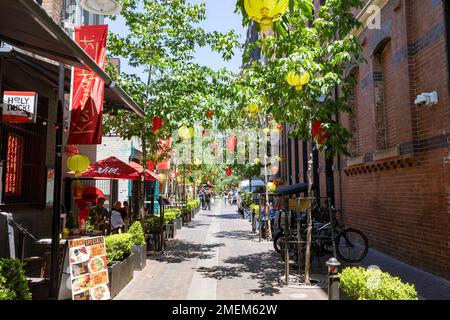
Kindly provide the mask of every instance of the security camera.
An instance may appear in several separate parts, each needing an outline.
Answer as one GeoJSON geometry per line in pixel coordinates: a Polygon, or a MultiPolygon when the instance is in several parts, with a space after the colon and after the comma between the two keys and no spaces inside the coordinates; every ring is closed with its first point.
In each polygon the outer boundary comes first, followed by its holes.
{"type": "Polygon", "coordinates": [[[423,93],[417,96],[415,103],[417,105],[423,105],[430,106],[434,105],[438,103],[438,95],[436,91],[429,93],[423,93]]]}

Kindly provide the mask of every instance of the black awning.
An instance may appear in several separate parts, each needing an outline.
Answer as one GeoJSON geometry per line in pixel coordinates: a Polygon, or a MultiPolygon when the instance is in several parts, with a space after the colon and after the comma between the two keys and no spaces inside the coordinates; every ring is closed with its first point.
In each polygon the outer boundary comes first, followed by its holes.
{"type": "Polygon", "coordinates": [[[133,111],[140,116],[143,116],[143,111],[111,78],[46,12],[40,5],[33,0],[0,0],[0,40],[19,48],[38,55],[67,65],[74,66],[91,70],[104,80],[106,89],[105,94],[109,101],[113,100],[116,104],[121,105],[133,111]]]}
{"type": "MultiPolygon", "coordinates": [[[[57,89],[58,85],[59,67],[57,63],[50,60],[44,60],[17,50],[7,46],[0,48],[0,58],[4,59],[7,63],[4,64],[4,68],[3,77],[5,81],[16,88],[16,90],[27,90],[32,91],[37,89],[41,92],[45,92],[52,89],[57,89]]],[[[126,99],[127,95],[122,91],[116,91],[121,89],[117,86],[105,87],[105,104],[107,105],[134,111],[129,105],[133,102],[126,99]]],[[[66,92],[70,92],[71,78],[71,69],[66,66],[65,79],[65,88],[66,92]]]]}
{"type": "Polygon", "coordinates": [[[296,184],[282,187],[277,188],[276,193],[276,194],[281,195],[291,195],[299,193],[307,192],[308,190],[308,184],[306,183],[298,183],[300,184],[296,184]]]}

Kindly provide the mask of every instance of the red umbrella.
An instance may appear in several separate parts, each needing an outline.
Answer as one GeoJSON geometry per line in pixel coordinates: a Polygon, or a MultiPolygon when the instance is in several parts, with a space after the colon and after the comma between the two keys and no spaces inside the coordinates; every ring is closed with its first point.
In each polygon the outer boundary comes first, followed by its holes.
{"type": "Polygon", "coordinates": [[[116,179],[135,180],[139,180],[141,177],[139,171],[122,161],[114,157],[111,157],[106,159],[102,160],[90,165],[86,171],[82,175],[82,177],[100,178],[107,179],[116,179]]]}
{"type": "MultiPolygon", "coordinates": [[[[152,170],[147,169],[145,175],[145,180],[149,180],[152,181],[159,180],[159,176],[151,171],[152,170]]],[[[142,174],[144,167],[139,164],[135,162],[131,162],[127,164],[136,170],[141,174],[142,174]]]]}
{"type": "Polygon", "coordinates": [[[93,205],[95,205],[98,199],[101,198],[105,198],[105,196],[103,192],[99,188],[93,187],[86,187],[82,189],[82,198],[75,201],[80,209],[83,208],[84,203],[88,201],[92,202],[93,205]]]}

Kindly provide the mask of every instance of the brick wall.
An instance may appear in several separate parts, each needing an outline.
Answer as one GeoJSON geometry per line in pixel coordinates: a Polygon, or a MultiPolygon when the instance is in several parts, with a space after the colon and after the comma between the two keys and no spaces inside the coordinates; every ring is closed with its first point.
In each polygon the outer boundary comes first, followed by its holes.
{"type": "Polygon", "coordinates": [[[43,7],[52,18],[58,23],[60,22],[61,14],[64,0],[43,0],[42,5],[43,7]]]}
{"type": "MultiPolygon", "coordinates": [[[[338,185],[342,184],[342,206],[346,223],[360,229],[368,236],[371,246],[410,264],[450,279],[450,204],[449,192],[450,188],[449,163],[444,160],[449,154],[449,116],[447,62],[446,58],[445,29],[442,1],[424,1],[404,0],[390,2],[382,9],[382,30],[365,30],[360,36],[366,43],[364,50],[368,63],[360,66],[358,105],[356,118],[360,128],[358,139],[365,164],[349,168],[344,166],[341,171],[342,181],[338,180],[340,172],[335,172],[336,195],[338,206],[341,202],[338,185]],[[400,154],[374,162],[374,157],[377,147],[374,124],[376,120],[375,87],[378,74],[372,73],[376,68],[376,61],[372,51],[386,38],[390,38],[390,43],[381,56],[384,86],[383,103],[386,111],[387,147],[400,145],[400,154]],[[439,104],[432,107],[414,106],[414,99],[419,93],[438,90],[439,104]]],[[[342,116],[343,123],[349,125],[348,116],[342,116]]]]}

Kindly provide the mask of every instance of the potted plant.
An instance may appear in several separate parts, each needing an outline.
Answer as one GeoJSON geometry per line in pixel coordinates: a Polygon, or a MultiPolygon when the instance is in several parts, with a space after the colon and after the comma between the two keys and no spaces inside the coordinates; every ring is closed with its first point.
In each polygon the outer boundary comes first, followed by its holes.
{"type": "Polygon", "coordinates": [[[26,275],[21,261],[17,259],[0,259],[0,300],[31,300],[32,297],[26,275]]]}
{"type": "Polygon", "coordinates": [[[341,293],[344,299],[342,300],[418,300],[418,295],[414,285],[402,282],[398,277],[392,277],[388,272],[383,272],[379,269],[374,269],[370,268],[366,269],[362,267],[347,267],[339,274],[341,293]]]}
{"type": "Polygon", "coordinates": [[[134,245],[133,235],[129,233],[125,233],[123,234],[117,234],[108,236],[105,238],[106,254],[108,264],[109,282],[111,297],[112,299],[133,279],[133,256],[132,249],[134,245]]]}
{"type": "Polygon", "coordinates": [[[132,252],[134,253],[134,257],[133,264],[134,270],[139,271],[143,269],[146,265],[147,254],[145,237],[141,222],[137,221],[133,223],[128,232],[133,236],[133,241],[134,247],[133,245],[132,252]]]}
{"type": "Polygon", "coordinates": [[[176,234],[176,231],[175,222],[178,212],[176,209],[170,209],[164,212],[164,221],[166,228],[167,238],[175,238],[176,234]]]}
{"type": "Polygon", "coordinates": [[[175,211],[173,212],[176,212],[175,225],[176,229],[181,229],[183,224],[183,219],[181,215],[181,210],[179,209],[171,209],[175,211]]]}
{"type": "Polygon", "coordinates": [[[190,212],[188,207],[187,206],[183,206],[181,210],[183,219],[183,223],[186,224],[188,224],[191,220],[191,212],[190,212]]]}
{"type": "MultiPolygon", "coordinates": [[[[147,243],[147,251],[161,251],[162,249],[161,234],[161,226],[160,217],[158,216],[154,216],[146,219],[144,224],[144,228],[145,236],[147,243]]],[[[165,232],[164,230],[164,238],[165,236],[166,230],[165,232]]]]}

